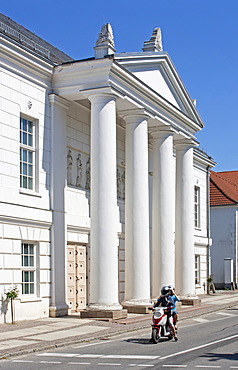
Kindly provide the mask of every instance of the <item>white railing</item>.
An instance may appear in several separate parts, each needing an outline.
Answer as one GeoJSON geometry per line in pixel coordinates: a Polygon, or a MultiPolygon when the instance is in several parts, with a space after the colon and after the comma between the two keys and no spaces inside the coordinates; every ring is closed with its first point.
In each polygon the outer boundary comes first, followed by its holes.
{"type": "Polygon", "coordinates": [[[14,29],[2,22],[0,22],[0,31],[2,31],[6,34],[11,36],[12,37],[17,40],[24,45],[43,55],[49,59],[50,55],[50,51],[39,44],[38,44],[32,40],[14,29]]]}

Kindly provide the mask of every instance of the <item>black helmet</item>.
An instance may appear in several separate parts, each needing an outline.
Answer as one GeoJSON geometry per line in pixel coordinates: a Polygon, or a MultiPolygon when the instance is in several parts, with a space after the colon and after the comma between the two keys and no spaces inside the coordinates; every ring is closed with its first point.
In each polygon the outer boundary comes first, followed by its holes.
{"type": "Polygon", "coordinates": [[[169,286],[163,286],[161,289],[161,295],[164,296],[168,296],[170,294],[170,290],[169,286]]]}

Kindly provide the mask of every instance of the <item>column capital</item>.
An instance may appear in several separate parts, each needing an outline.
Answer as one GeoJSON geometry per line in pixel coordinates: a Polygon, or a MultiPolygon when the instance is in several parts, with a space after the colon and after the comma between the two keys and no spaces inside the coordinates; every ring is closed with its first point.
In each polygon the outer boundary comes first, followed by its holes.
{"type": "Polygon", "coordinates": [[[197,141],[191,138],[180,138],[182,139],[174,140],[174,145],[177,151],[178,150],[185,150],[197,147],[200,144],[197,141]]]}
{"type": "Polygon", "coordinates": [[[52,105],[57,105],[66,110],[68,110],[70,106],[70,102],[67,100],[56,94],[50,94],[48,95],[49,97],[49,103],[52,105]]]}
{"type": "Polygon", "coordinates": [[[154,139],[162,137],[166,137],[172,135],[174,135],[176,133],[174,129],[170,126],[157,126],[159,127],[154,127],[149,129],[149,132],[153,138],[154,139]]]}
{"type": "Polygon", "coordinates": [[[118,97],[114,94],[109,92],[105,92],[98,90],[95,91],[95,92],[88,95],[88,99],[89,99],[91,103],[97,101],[103,102],[107,102],[111,100],[112,100],[116,101],[118,97]]]}
{"type": "Polygon", "coordinates": [[[135,109],[119,111],[120,117],[121,117],[128,123],[134,122],[139,119],[148,121],[149,117],[150,118],[148,113],[143,109],[137,108],[139,109],[135,109]]]}

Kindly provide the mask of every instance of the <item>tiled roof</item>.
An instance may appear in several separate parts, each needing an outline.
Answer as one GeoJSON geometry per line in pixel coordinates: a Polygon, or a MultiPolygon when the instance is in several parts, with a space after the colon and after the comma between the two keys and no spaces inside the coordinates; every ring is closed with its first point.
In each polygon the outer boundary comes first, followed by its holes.
{"type": "Polygon", "coordinates": [[[73,59],[69,56],[60,50],[50,44],[35,34],[25,28],[8,17],[1,13],[0,14],[0,34],[7,38],[11,39],[18,44],[23,48],[27,49],[35,54],[36,54],[47,59],[55,64],[60,64],[64,62],[72,61],[73,59]]]}
{"type": "Polygon", "coordinates": [[[217,172],[211,171],[210,180],[210,206],[225,205],[229,205],[238,204],[238,171],[231,171],[217,172]]]}

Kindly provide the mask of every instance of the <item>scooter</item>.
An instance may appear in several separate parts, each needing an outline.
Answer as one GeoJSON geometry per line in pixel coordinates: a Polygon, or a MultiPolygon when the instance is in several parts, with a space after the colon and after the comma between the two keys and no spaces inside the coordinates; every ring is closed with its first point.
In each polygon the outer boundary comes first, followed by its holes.
{"type": "MultiPolygon", "coordinates": [[[[168,307],[157,307],[155,308],[151,308],[149,309],[153,310],[152,318],[152,328],[151,341],[156,344],[158,343],[161,337],[165,337],[169,339],[170,340],[174,337],[172,329],[169,326],[167,312],[172,308],[168,307]]],[[[171,316],[172,320],[174,319],[171,316]]]]}

